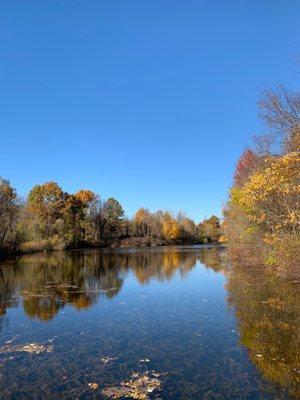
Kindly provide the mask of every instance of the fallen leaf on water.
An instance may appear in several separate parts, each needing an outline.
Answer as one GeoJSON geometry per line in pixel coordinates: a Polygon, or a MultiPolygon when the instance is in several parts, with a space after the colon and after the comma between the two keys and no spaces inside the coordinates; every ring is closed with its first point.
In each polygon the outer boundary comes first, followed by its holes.
{"type": "Polygon", "coordinates": [[[53,351],[53,345],[45,345],[33,342],[28,344],[11,346],[7,345],[0,348],[0,354],[3,353],[23,352],[39,354],[40,353],[45,352],[49,353],[53,351]]]}
{"type": "Polygon", "coordinates": [[[88,385],[91,389],[96,390],[99,388],[99,384],[95,383],[88,383],[88,385]]]}
{"type": "Polygon", "coordinates": [[[100,360],[105,364],[111,362],[117,359],[117,357],[112,357],[106,356],[108,357],[104,357],[100,360]]]}

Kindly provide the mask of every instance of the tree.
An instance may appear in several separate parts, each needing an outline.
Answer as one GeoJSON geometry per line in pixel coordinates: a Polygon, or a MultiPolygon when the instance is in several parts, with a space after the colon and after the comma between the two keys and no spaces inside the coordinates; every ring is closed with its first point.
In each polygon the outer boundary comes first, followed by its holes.
{"type": "Polygon", "coordinates": [[[279,85],[275,90],[271,89],[267,90],[263,98],[259,100],[259,115],[265,122],[269,130],[269,134],[256,137],[255,140],[258,147],[263,153],[279,152],[298,151],[300,150],[300,93],[289,93],[283,86],[279,85]]]}
{"type": "Polygon", "coordinates": [[[186,216],[184,212],[179,212],[177,216],[177,221],[179,225],[180,230],[180,234],[179,235],[181,240],[186,243],[192,243],[196,241],[197,237],[197,227],[193,220],[192,220],[186,216]]]}
{"type": "Polygon", "coordinates": [[[27,206],[29,211],[34,219],[34,236],[45,238],[52,236],[56,231],[55,225],[59,218],[61,218],[61,214],[64,204],[65,196],[62,190],[56,182],[47,182],[41,185],[37,185],[33,187],[28,196],[27,206]]]}
{"type": "Polygon", "coordinates": [[[79,190],[74,196],[80,204],[79,213],[79,219],[81,231],[81,239],[87,242],[90,240],[93,241],[97,237],[95,223],[95,215],[97,208],[98,200],[98,196],[93,192],[89,190],[79,190]]]}
{"type": "Polygon", "coordinates": [[[239,159],[237,164],[236,167],[234,175],[234,185],[239,187],[243,186],[251,174],[259,164],[259,157],[250,149],[246,149],[242,154],[239,159]]]}
{"type": "Polygon", "coordinates": [[[178,224],[176,220],[172,217],[170,213],[166,212],[165,212],[163,216],[163,220],[162,229],[164,237],[169,241],[173,241],[177,239],[178,238],[180,233],[180,229],[178,224]]]}
{"type": "Polygon", "coordinates": [[[87,204],[83,202],[80,198],[75,195],[70,195],[66,193],[64,195],[64,199],[60,213],[60,218],[56,223],[60,222],[60,227],[58,231],[60,236],[68,245],[78,243],[85,239],[85,224],[86,220],[85,211],[87,204]]]}
{"type": "Polygon", "coordinates": [[[9,181],[4,179],[0,177],[0,249],[6,247],[14,247],[15,245],[14,241],[16,232],[16,225],[18,213],[18,207],[16,203],[16,197],[17,197],[15,189],[11,186],[9,181]]]}
{"type": "Polygon", "coordinates": [[[98,218],[100,239],[105,242],[109,242],[122,236],[122,223],[124,219],[124,211],[122,207],[118,201],[113,198],[109,198],[102,204],[100,204],[98,218]]]}
{"type": "Polygon", "coordinates": [[[107,220],[108,221],[112,222],[116,222],[122,220],[124,216],[124,211],[121,205],[117,200],[113,198],[109,198],[104,202],[102,211],[107,220]]]}
{"type": "Polygon", "coordinates": [[[250,220],[259,225],[266,233],[265,240],[270,240],[270,234],[274,240],[279,238],[279,233],[298,234],[300,226],[300,153],[294,152],[280,157],[275,157],[266,160],[268,166],[263,170],[252,175],[246,185],[241,189],[234,189],[232,195],[232,200],[239,205],[250,220]]]}
{"type": "Polygon", "coordinates": [[[205,243],[210,242],[214,242],[212,243],[218,242],[221,236],[221,229],[220,220],[217,216],[213,215],[209,218],[203,220],[198,226],[198,232],[200,241],[205,243]]]}
{"type": "Polygon", "coordinates": [[[96,197],[95,193],[89,190],[84,189],[86,190],[80,189],[77,193],[76,192],[74,196],[82,203],[87,206],[91,204],[95,199],[96,197]]]}
{"type": "Polygon", "coordinates": [[[258,102],[260,115],[267,127],[267,133],[254,137],[255,150],[248,150],[242,154],[236,168],[233,187],[231,188],[229,201],[224,212],[225,222],[224,226],[231,253],[235,253],[239,257],[250,258],[262,265],[276,267],[276,272],[285,273],[299,264],[300,226],[300,177],[300,93],[289,93],[282,85],[266,91],[264,97],[258,102]]]}
{"type": "Polygon", "coordinates": [[[134,220],[135,230],[137,234],[137,235],[142,236],[144,237],[149,235],[151,231],[150,221],[151,217],[149,210],[144,208],[140,208],[136,213],[134,216],[134,220]]]}

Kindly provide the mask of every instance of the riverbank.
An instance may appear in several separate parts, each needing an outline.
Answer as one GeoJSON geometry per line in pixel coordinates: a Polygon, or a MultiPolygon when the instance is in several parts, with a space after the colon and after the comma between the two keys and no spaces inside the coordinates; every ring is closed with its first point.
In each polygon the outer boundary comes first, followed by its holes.
{"type": "Polygon", "coordinates": [[[91,243],[83,242],[76,245],[69,245],[65,243],[56,243],[54,246],[50,241],[46,241],[34,243],[30,242],[26,243],[19,249],[13,251],[9,250],[6,251],[2,249],[0,252],[0,261],[9,259],[13,259],[27,254],[44,253],[49,253],[59,251],[77,250],[94,249],[115,249],[138,248],[155,248],[171,246],[196,246],[196,245],[224,247],[224,244],[219,242],[193,242],[195,243],[187,242],[170,242],[159,240],[153,241],[145,240],[145,238],[140,238],[136,237],[134,238],[129,238],[110,244],[105,245],[105,244],[98,242],[91,243]]]}

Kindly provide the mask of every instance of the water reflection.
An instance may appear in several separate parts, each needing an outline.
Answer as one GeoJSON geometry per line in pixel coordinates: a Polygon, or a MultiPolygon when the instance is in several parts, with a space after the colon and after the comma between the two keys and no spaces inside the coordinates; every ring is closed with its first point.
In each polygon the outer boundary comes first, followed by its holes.
{"type": "MultiPolygon", "coordinates": [[[[17,369],[21,362],[30,382],[32,370],[41,375],[41,382],[46,380],[48,387],[44,395],[63,393],[60,398],[69,398],[67,392],[72,389],[84,394],[83,398],[93,398],[87,388],[87,382],[80,382],[83,367],[89,382],[98,382],[100,387],[109,383],[113,386],[125,379],[129,379],[136,366],[136,361],[151,355],[152,368],[166,374],[162,398],[204,398],[208,399],[225,398],[290,398],[297,398],[300,394],[297,390],[299,383],[299,311],[298,307],[299,287],[295,279],[282,279],[269,272],[263,274],[261,268],[249,267],[237,262],[228,262],[224,251],[218,248],[174,247],[175,248],[124,250],[102,252],[94,251],[59,252],[48,254],[29,255],[0,265],[0,328],[4,321],[3,331],[8,332],[5,314],[14,319],[9,309],[13,307],[22,308],[31,321],[37,321],[35,329],[46,327],[43,334],[55,337],[53,353],[44,352],[36,364],[22,356],[9,364],[9,358],[5,354],[7,373],[19,380],[17,369]],[[65,330],[58,324],[51,327],[43,322],[59,320],[58,315],[68,304],[72,310],[81,311],[85,322],[81,324],[79,318],[65,330]],[[147,304],[141,300],[139,288],[135,287],[134,295],[123,289],[132,275],[139,286],[149,287],[147,304]],[[72,380],[68,378],[63,389],[58,384],[60,368],[65,359],[67,364],[62,376],[73,376],[72,380]],[[114,299],[126,291],[125,304],[108,300],[106,309],[101,308],[103,299],[114,299]],[[94,313],[94,321],[85,313],[87,309],[102,310],[101,318],[94,313]],[[115,360],[111,368],[109,363],[98,363],[104,357],[115,360]],[[157,282],[161,283],[159,291],[161,298],[151,297],[157,290],[157,282]],[[226,275],[227,305],[223,286],[226,275]],[[48,370],[52,371],[47,379],[44,375],[48,370]],[[176,282],[176,288],[166,284],[176,282]],[[79,339],[85,327],[85,334],[79,339]],[[226,315],[226,306],[230,312],[226,315]]],[[[27,340],[36,341],[37,331],[24,330],[14,327],[6,338],[10,339],[15,332],[27,335],[27,340]]],[[[14,391],[3,384],[2,391],[8,399],[14,391]]],[[[27,387],[27,379],[23,384],[26,395],[36,388],[27,387]]],[[[20,346],[23,342],[20,337],[15,345],[20,346]]],[[[144,365],[139,372],[144,372],[144,365]]]]}
{"type": "Polygon", "coordinates": [[[228,297],[228,302],[235,310],[241,342],[248,350],[252,361],[259,369],[267,379],[289,388],[292,395],[296,398],[300,397],[299,385],[300,381],[300,363],[299,298],[299,282],[293,278],[285,279],[269,271],[265,271],[259,266],[253,266],[249,268],[244,264],[235,262],[227,283],[228,297]]]}
{"type": "Polygon", "coordinates": [[[16,306],[21,300],[26,315],[30,317],[36,317],[44,321],[52,319],[66,304],[70,304],[78,310],[87,308],[94,304],[102,296],[112,298],[121,290],[125,276],[129,271],[133,272],[136,278],[141,284],[145,284],[154,278],[159,281],[171,280],[176,271],[183,277],[195,266],[198,261],[216,270],[220,270],[220,250],[214,247],[208,253],[201,249],[192,252],[183,248],[166,248],[157,250],[146,250],[105,252],[93,251],[59,252],[30,255],[25,256],[16,261],[0,265],[0,315],[4,315],[9,307],[16,306]]]}
{"type": "Polygon", "coordinates": [[[49,254],[30,255],[23,257],[18,261],[1,267],[0,272],[1,314],[5,314],[7,308],[16,305],[22,300],[25,313],[30,317],[37,317],[45,321],[52,319],[65,304],[70,304],[79,310],[89,307],[97,301],[100,293],[110,297],[118,293],[122,285],[123,280],[119,271],[110,257],[106,257],[104,262],[101,256],[94,254],[85,255],[78,253],[55,253],[49,254]]]}

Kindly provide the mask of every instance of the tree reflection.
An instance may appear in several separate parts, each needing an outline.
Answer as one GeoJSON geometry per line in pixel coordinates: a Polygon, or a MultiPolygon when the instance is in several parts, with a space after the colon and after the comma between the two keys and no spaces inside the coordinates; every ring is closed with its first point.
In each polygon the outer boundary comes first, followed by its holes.
{"type": "Polygon", "coordinates": [[[87,308],[96,302],[100,294],[110,298],[118,293],[123,282],[120,272],[116,267],[112,268],[110,262],[114,265],[109,256],[103,257],[95,252],[84,253],[80,252],[57,253],[23,256],[19,261],[0,266],[0,283],[1,303],[0,307],[1,313],[5,314],[7,308],[17,301],[22,301],[25,313],[30,317],[36,317],[45,321],[52,319],[65,304],[70,304],[79,310],[87,308]]]}
{"type": "Polygon", "coordinates": [[[233,270],[229,277],[227,286],[229,303],[235,310],[242,344],[247,348],[251,359],[267,379],[289,388],[291,394],[297,398],[300,394],[298,387],[300,382],[299,377],[299,310],[297,302],[299,298],[299,286],[295,280],[283,278],[269,271],[265,271],[259,266],[248,268],[243,264],[237,262],[233,264],[233,270]]]}
{"type": "Polygon", "coordinates": [[[201,263],[207,267],[212,269],[216,272],[227,272],[229,266],[225,264],[224,257],[224,253],[221,248],[215,247],[211,247],[213,248],[202,248],[200,252],[199,253],[199,259],[201,263]]]}
{"type": "Polygon", "coordinates": [[[0,265],[0,326],[7,309],[21,302],[25,312],[29,317],[47,321],[52,320],[63,307],[70,305],[77,310],[87,309],[104,297],[111,299],[120,292],[126,275],[131,272],[141,284],[148,284],[152,278],[159,281],[170,280],[177,274],[184,277],[199,263],[216,272],[226,274],[227,280],[228,301],[235,311],[242,345],[248,349],[250,358],[267,379],[289,388],[294,398],[300,394],[296,390],[299,380],[299,313],[297,307],[299,288],[295,280],[280,277],[272,272],[263,272],[262,268],[257,267],[252,263],[250,268],[236,259],[229,263],[224,256],[226,253],[217,248],[175,248],[169,248],[108,251],[90,251],[60,252],[25,256],[16,261],[0,265]]]}
{"type": "Polygon", "coordinates": [[[195,265],[200,256],[199,249],[194,251],[183,251],[177,248],[166,248],[154,250],[118,251],[104,252],[96,251],[56,252],[23,256],[18,260],[0,265],[0,316],[5,314],[7,309],[21,301],[25,312],[31,318],[38,318],[44,321],[51,320],[68,303],[78,310],[85,309],[96,303],[102,295],[109,299],[117,295],[122,287],[124,278],[128,271],[132,271],[140,283],[145,284],[154,279],[161,281],[171,279],[177,271],[182,275],[187,274],[195,265]]]}

